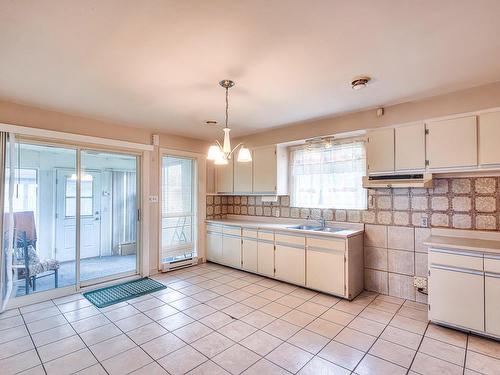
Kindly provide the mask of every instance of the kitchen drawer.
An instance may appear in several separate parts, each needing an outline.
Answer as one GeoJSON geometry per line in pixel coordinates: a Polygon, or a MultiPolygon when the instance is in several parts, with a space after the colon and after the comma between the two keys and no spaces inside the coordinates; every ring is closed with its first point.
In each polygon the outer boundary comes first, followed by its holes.
{"type": "Polygon", "coordinates": [[[222,225],[218,224],[210,223],[208,223],[206,227],[207,231],[214,232],[222,232],[222,225]]]}
{"type": "Polygon", "coordinates": [[[224,226],[223,229],[223,233],[232,235],[241,236],[241,227],[237,226],[224,226]]]}
{"type": "Polygon", "coordinates": [[[500,256],[498,255],[493,255],[485,254],[484,257],[484,268],[485,272],[495,273],[500,274],[500,256]]]}
{"type": "Polygon", "coordinates": [[[243,228],[242,231],[242,236],[248,238],[257,238],[257,230],[255,229],[243,228]]]}
{"type": "Polygon", "coordinates": [[[275,237],[276,243],[287,244],[298,245],[304,248],[305,248],[305,236],[303,235],[298,235],[288,234],[276,232],[275,237]]]}
{"type": "Polygon", "coordinates": [[[329,249],[341,251],[345,251],[345,240],[331,237],[307,236],[307,243],[308,247],[313,248],[329,249]]]}
{"type": "Polygon", "coordinates": [[[270,241],[274,241],[274,232],[272,231],[259,230],[258,233],[258,239],[270,241]]]}
{"type": "Polygon", "coordinates": [[[479,271],[483,271],[483,254],[481,253],[468,252],[459,250],[453,250],[443,249],[429,248],[429,265],[440,265],[460,268],[479,271]]]}

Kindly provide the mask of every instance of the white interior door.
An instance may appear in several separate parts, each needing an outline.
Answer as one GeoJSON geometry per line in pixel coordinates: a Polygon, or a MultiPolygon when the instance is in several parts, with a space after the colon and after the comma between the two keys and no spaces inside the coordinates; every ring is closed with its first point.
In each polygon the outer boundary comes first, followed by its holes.
{"type": "MultiPolygon", "coordinates": [[[[56,177],[56,259],[60,261],[65,261],[74,260],[76,252],[74,239],[76,231],[76,184],[77,180],[76,175],[73,171],[58,168],[56,177]]],[[[100,255],[100,234],[101,172],[87,172],[82,176],[81,195],[81,236],[82,240],[80,253],[82,258],[96,257],[100,255]]]]}

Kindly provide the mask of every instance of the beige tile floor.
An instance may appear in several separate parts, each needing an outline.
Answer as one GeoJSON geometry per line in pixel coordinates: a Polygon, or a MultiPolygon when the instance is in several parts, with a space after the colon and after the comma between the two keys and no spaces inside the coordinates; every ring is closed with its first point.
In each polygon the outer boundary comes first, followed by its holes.
{"type": "Polygon", "coordinates": [[[350,302],[266,278],[213,264],[205,264],[154,277],[167,285],[168,289],[98,310],[79,294],[8,311],[0,316],[0,374],[145,374],[284,374],[297,373],[303,375],[352,374],[500,374],[500,343],[427,323],[427,305],[367,292],[350,302]]]}

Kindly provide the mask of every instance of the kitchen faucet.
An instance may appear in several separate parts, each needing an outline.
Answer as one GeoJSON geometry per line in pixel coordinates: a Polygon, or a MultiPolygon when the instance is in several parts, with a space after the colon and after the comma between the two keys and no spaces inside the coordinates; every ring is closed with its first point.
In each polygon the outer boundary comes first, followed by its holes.
{"type": "Polygon", "coordinates": [[[324,229],[326,226],[326,220],[323,216],[323,215],[318,219],[312,219],[310,214],[307,218],[309,220],[315,220],[319,222],[321,226],[321,229],[324,229]]]}

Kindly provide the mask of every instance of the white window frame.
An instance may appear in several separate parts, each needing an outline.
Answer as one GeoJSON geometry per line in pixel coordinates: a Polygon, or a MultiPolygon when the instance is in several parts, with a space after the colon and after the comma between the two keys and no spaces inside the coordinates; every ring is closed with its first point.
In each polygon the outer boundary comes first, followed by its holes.
{"type": "MultiPolygon", "coordinates": [[[[368,210],[368,191],[369,190],[365,189],[366,199],[364,207],[356,208],[325,207],[311,207],[301,206],[295,205],[294,193],[293,168],[293,152],[299,149],[303,149],[307,147],[307,144],[297,145],[288,147],[288,188],[290,199],[290,203],[291,207],[304,208],[332,209],[337,210],[368,210]]],[[[365,149],[365,161],[364,165],[365,171],[365,175],[367,172],[366,143],[366,137],[356,137],[346,138],[339,140],[333,141],[333,145],[343,144],[357,142],[363,142],[365,149]]]]}
{"type": "Polygon", "coordinates": [[[162,263],[162,232],[161,228],[163,212],[163,193],[162,186],[163,180],[162,158],[167,155],[172,156],[182,157],[195,159],[196,163],[196,177],[195,184],[196,188],[197,214],[196,228],[195,235],[197,236],[196,241],[196,246],[197,260],[206,258],[205,224],[206,214],[206,154],[176,150],[177,149],[160,148],[158,154],[158,159],[160,174],[158,181],[158,214],[157,218],[158,232],[158,245],[157,243],[158,254],[157,263],[158,271],[163,272],[168,270],[162,263]]]}

